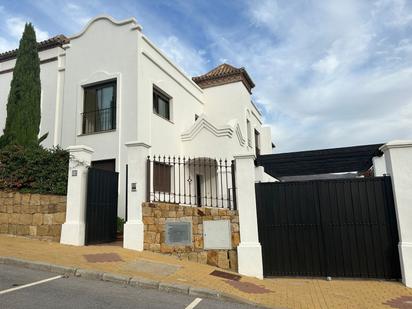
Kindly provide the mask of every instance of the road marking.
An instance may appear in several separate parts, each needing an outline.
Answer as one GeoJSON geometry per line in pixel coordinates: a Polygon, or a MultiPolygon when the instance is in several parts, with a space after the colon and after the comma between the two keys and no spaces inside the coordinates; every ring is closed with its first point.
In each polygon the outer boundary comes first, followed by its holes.
{"type": "Polygon", "coordinates": [[[200,298],[196,298],[192,303],[188,305],[185,309],[192,309],[196,307],[194,306],[196,306],[203,300],[200,298]]]}
{"type": "Polygon", "coordinates": [[[42,280],[24,285],[9,289],[1,291],[0,290],[0,295],[4,294],[18,290],[33,286],[37,285],[51,281],[62,278],[64,276],[59,275],[59,276],[54,277],[42,280]]]}

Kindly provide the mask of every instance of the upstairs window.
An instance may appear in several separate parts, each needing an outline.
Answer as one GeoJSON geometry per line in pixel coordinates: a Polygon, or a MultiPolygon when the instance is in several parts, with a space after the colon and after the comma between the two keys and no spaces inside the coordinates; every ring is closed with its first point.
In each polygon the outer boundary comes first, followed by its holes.
{"type": "Polygon", "coordinates": [[[104,131],[113,130],[116,128],[116,81],[113,81],[86,87],[84,87],[84,104],[82,118],[82,133],[86,134],[104,131]]]}
{"type": "Polygon", "coordinates": [[[154,87],[153,90],[153,112],[158,115],[165,119],[170,120],[170,100],[171,98],[166,95],[158,89],[154,87]]]}

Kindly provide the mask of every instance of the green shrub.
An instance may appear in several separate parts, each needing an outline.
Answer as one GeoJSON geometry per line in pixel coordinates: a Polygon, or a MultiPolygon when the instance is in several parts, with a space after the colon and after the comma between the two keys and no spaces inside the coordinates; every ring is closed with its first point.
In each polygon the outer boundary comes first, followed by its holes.
{"type": "Polygon", "coordinates": [[[65,195],[67,190],[68,167],[69,159],[69,153],[61,148],[48,149],[38,146],[25,147],[17,145],[9,145],[0,149],[0,189],[7,190],[17,190],[25,192],[65,195]]]}
{"type": "Polygon", "coordinates": [[[121,217],[117,217],[117,232],[119,233],[123,233],[124,225],[126,221],[122,218],[121,217]]]}

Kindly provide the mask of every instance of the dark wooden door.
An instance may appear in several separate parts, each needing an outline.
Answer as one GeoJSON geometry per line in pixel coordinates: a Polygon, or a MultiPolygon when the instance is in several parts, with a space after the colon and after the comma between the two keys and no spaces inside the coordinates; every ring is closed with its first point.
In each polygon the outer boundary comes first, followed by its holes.
{"type": "Polygon", "coordinates": [[[399,240],[398,236],[391,181],[390,176],[370,178],[319,180],[298,182],[260,183],[256,184],[256,190],[259,236],[262,247],[264,270],[265,276],[321,276],[344,277],[362,277],[396,279],[400,278],[400,269],[397,245],[399,240]]]}
{"type": "Polygon", "coordinates": [[[117,217],[118,185],[118,173],[90,167],[88,171],[87,200],[86,213],[86,226],[85,241],[86,245],[100,243],[116,241],[117,217]]]}

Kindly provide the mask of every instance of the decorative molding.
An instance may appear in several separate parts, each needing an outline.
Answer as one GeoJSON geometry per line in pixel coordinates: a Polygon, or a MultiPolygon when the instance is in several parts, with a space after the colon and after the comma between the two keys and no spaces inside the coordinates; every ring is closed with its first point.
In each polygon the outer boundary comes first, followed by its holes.
{"type": "MultiPolygon", "coordinates": [[[[52,58],[43,59],[45,60],[40,60],[40,65],[45,64],[51,62],[57,61],[59,59],[56,57],[50,57],[52,58]]],[[[11,68],[0,71],[0,74],[4,74],[8,73],[13,72],[14,68],[15,67],[11,68]]]]}
{"type": "Polygon", "coordinates": [[[200,131],[204,129],[208,131],[217,137],[225,137],[232,138],[235,133],[241,147],[245,145],[246,140],[243,136],[239,123],[235,120],[232,120],[229,124],[218,127],[214,125],[209,121],[202,115],[201,115],[193,125],[187,130],[181,136],[182,141],[190,141],[194,139],[200,131]]]}
{"type": "Polygon", "coordinates": [[[132,28],[130,29],[132,30],[136,29],[140,31],[142,30],[142,28],[137,22],[135,18],[131,18],[119,21],[118,21],[107,15],[99,15],[90,20],[85,27],[84,27],[82,31],[77,34],[73,35],[69,37],[70,40],[75,39],[83,35],[94,22],[101,20],[106,20],[110,21],[113,25],[118,26],[122,26],[128,24],[133,24],[132,28]]]}
{"type": "Polygon", "coordinates": [[[80,152],[84,152],[92,154],[94,152],[93,148],[90,147],[85,145],[74,145],[66,148],[66,150],[70,152],[71,153],[80,152]]]}
{"type": "Polygon", "coordinates": [[[147,149],[151,148],[151,145],[147,144],[147,143],[135,141],[130,141],[132,142],[126,142],[125,145],[127,147],[140,147],[147,148],[147,149]]]}

